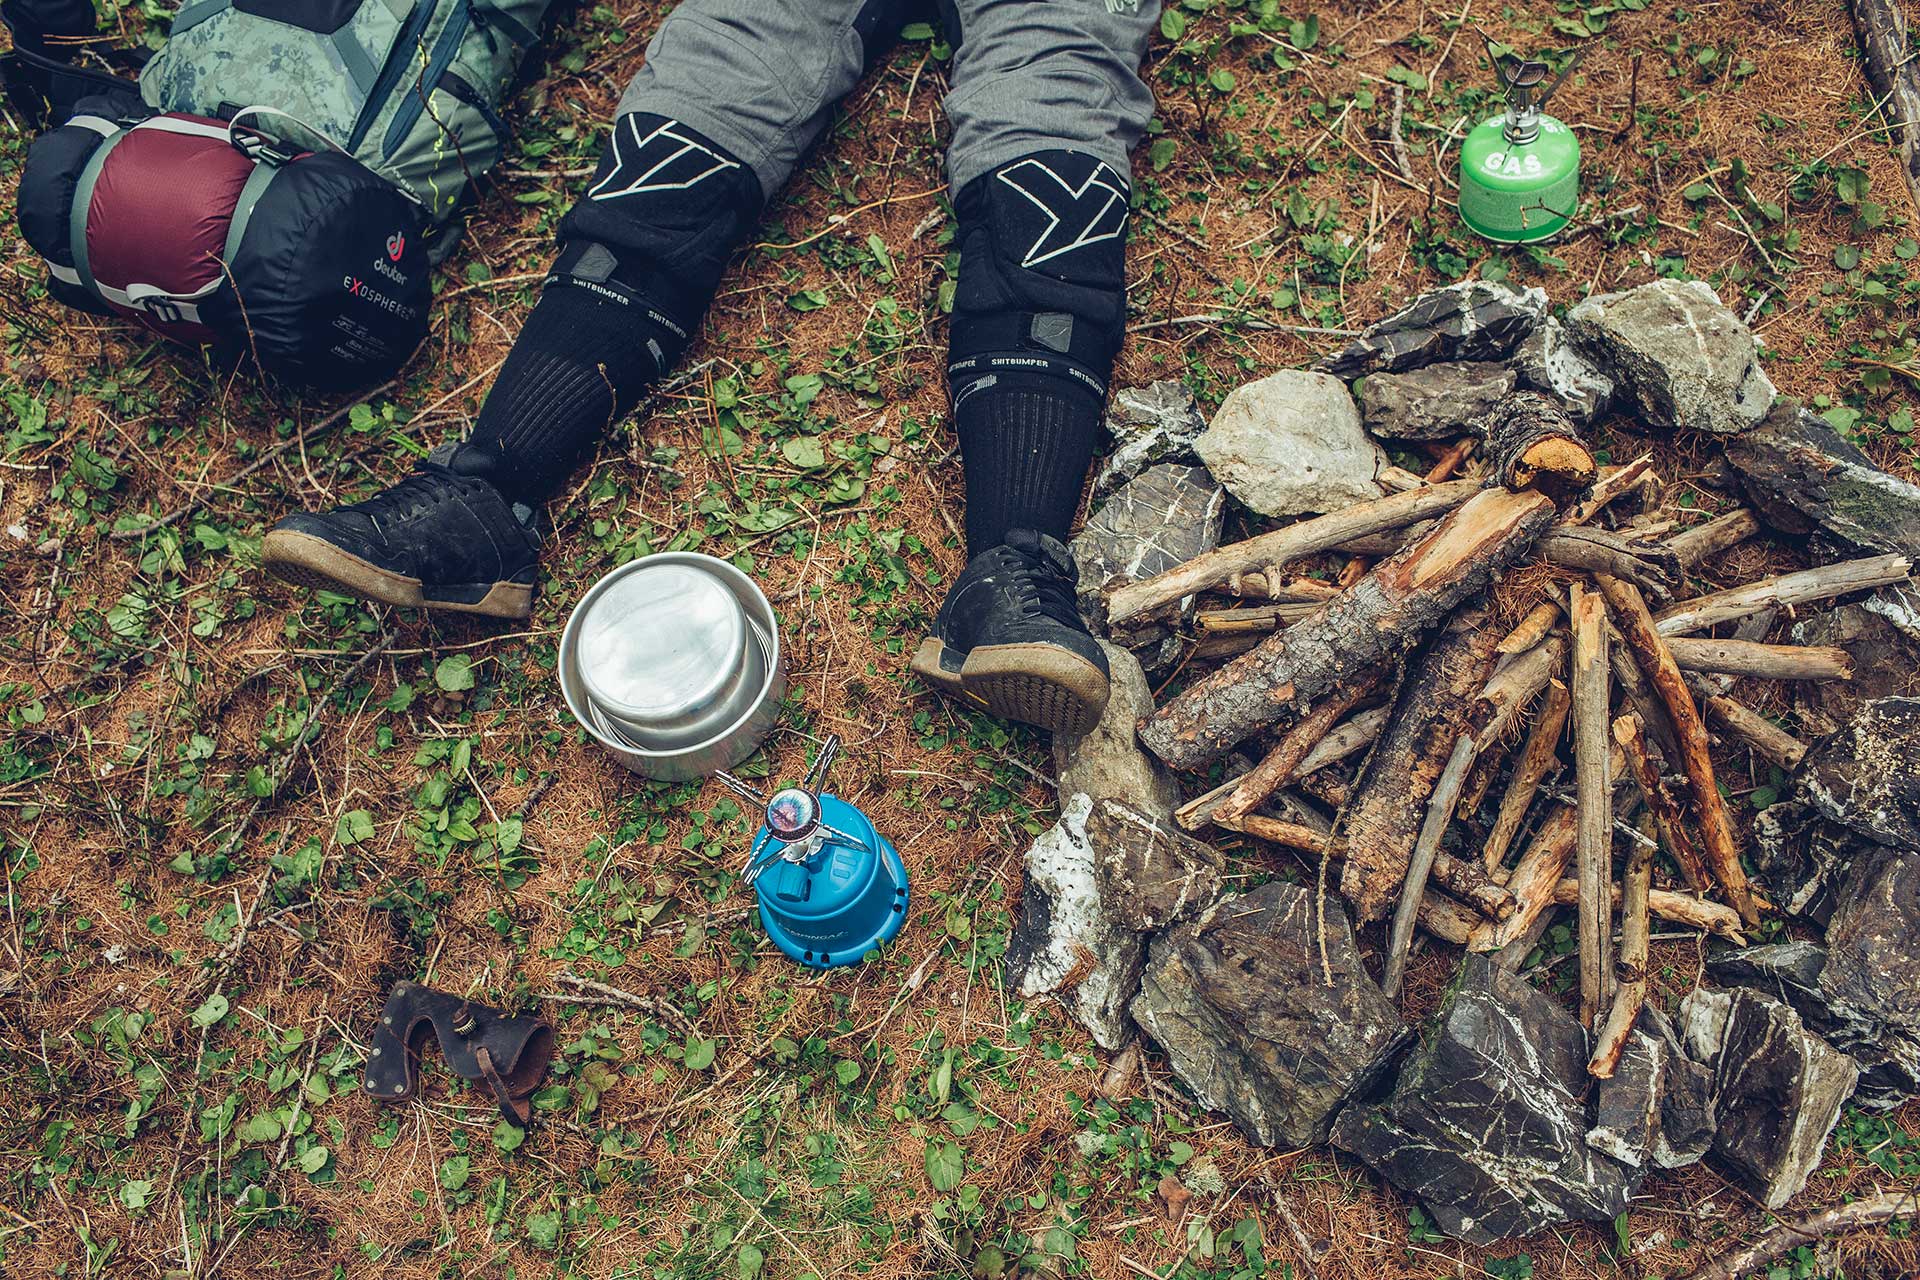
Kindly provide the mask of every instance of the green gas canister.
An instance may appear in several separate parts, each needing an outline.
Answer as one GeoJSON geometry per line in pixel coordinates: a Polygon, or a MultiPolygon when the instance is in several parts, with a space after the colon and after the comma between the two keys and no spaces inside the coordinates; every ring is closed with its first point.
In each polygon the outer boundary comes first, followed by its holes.
{"type": "Polygon", "coordinates": [[[1578,63],[1577,55],[1543,92],[1549,65],[1497,52],[1488,40],[1489,54],[1501,79],[1506,103],[1504,110],[1475,126],[1463,143],[1458,205],[1462,218],[1475,233],[1495,242],[1520,243],[1542,240],[1562,230],[1574,215],[1579,201],[1580,145],[1568,125],[1544,112],[1545,105],[1578,63]]]}

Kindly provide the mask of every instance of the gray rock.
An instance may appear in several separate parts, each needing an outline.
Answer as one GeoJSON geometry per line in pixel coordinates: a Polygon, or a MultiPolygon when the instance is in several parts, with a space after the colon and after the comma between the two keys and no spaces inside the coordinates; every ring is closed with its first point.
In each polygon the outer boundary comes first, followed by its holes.
{"type": "Polygon", "coordinates": [[[1616,389],[1613,380],[1579,353],[1567,336],[1559,319],[1548,316],[1521,344],[1509,362],[1521,387],[1554,397],[1577,424],[1590,425],[1604,415],[1613,403],[1616,389]]]}
{"type": "Polygon", "coordinates": [[[1585,1108],[1587,1036],[1573,1016],[1551,999],[1481,955],[1471,955],[1385,1101],[1344,1109],[1333,1127],[1333,1142],[1359,1156],[1390,1182],[1419,1198],[1443,1231],[1477,1244],[1528,1234],[1571,1219],[1608,1221],[1624,1210],[1644,1172],[1588,1144],[1589,1123],[1585,1108]]]}
{"type": "Polygon", "coordinates": [[[1240,502],[1259,514],[1276,517],[1324,513],[1383,496],[1375,478],[1386,458],[1363,430],[1357,410],[1343,382],[1324,373],[1284,370],[1242,386],[1230,393],[1194,447],[1209,470],[1240,502]]]}
{"type": "Polygon", "coordinates": [[[1710,1148],[1715,1129],[1708,1071],[1686,1055],[1666,1018],[1650,1005],[1631,1034],[1614,1075],[1598,1083],[1593,1126],[1586,1134],[1587,1145],[1632,1168],[1676,1168],[1698,1162],[1710,1148]]]}
{"type": "Polygon", "coordinates": [[[1613,380],[1647,426],[1727,433],[1743,431],[1758,423],[1770,410],[1776,391],[1758,363],[1758,348],[1751,332],[1704,282],[1658,280],[1625,292],[1594,296],[1569,310],[1566,320],[1567,333],[1579,350],[1613,380]]]}
{"type": "Polygon", "coordinates": [[[1884,587],[1862,601],[1862,607],[1888,621],[1909,639],[1920,641],[1920,590],[1909,583],[1884,587]]]}
{"type": "Polygon", "coordinates": [[[1818,982],[1827,962],[1827,948],[1813,941],[1800,940],[1734,949],[1709,957],[1706,970],[1719,986],[1753,988],[1793,1007],[1812,1028],[1825,1036],[1832,1026],[1817,1015],[1821,1002],[1818,982]]]}
{"type": "Polygon", "coordinates": [[[1142,387],[1121,388],[1112,395],[1105,420],[1113,446],[1094,477],[1093,496],[1098,500],[1156,463],[1193,461],[1193,443],[1207,426],[1191,392],[1180,382],[1162,379],[1142,387]]]}
{"type": "Polygon", "coordinates": [[[1198,914],[1218,898],[1224,887],[1225,859],[1217,850],[1178,831],[1168,816],[1155,817],[1117,799],[1097,800],[1085,828],[1095,850],[1102,895],[1113,914],[1138,932],[1158,932],[1198,914]]]}
{"type": "Polygon", "coordinates": [[[1156,818],[1167,819],[1181,800],[1178,782],[1168,768],[1139,745],[1134,728],[1139,720],[1154,709],[1152,692],[1140,664],[1132,654],[1109,642],[1101,641],[1110,669],[1110,698],[1099,722],[1085,735],[1055,734],[1053,748],[1057,792],[1063,811],[1077,793],[1094,800],[1119,799],[1156,818]]]}
{"type": "Polygon", "coordinates": [[[1085,828],[1093,801],[1082,793],[1064,802],[1059,822],[1032,844],[1025,857],[1026,877],[1021,896],[1020,913],[1007,949],[1008,978],[1022,997],[1053,996],[1083,1025],[1099,1047],[1118,1051],[1131,1036],[1126,1007],[1138,989],[1146,950],[1142,938],[1110,910],[1100,891],[1095,854],[1085,828]]]}
{"type": "Polygon", "coordinates": [[[1422,294],[1398,312],[1368,327],[1344,349],[1323,359],[1314,367],[1348,380],[1379,372],[1400,372],[1443,361],[1479,361],[1504,359],[1528,336],[1547,314],[1548,302],[1545,291],[1531,286],[1523,291],[1502,283],[1475,280],[1457,283],[1422,294]]]}
{"type": "Polygon", "coordinates": [[[1877,468],[1867,456],[1844,438],[1824,419],[1787,400],[1778,401],[1759,426],[1728,442],[1724,457],[1740,477],[1749,499],[1768,523],[1793,535],[1821,529],[1857,550],[1920,556],[1920,489],[1877,468]]]}
{"type": "Polygon", "coordinates": [[[1871,841],[1825,819],[1806,800],[1797,798],[1774,804],[1757,816],[1753,824],[1754,842],[1751,856],[1756,875],[1769,900],[1784,912],[1824,926],[1833,911],[1837,893],[1855,859],[1875,848],[1871,841]]]}
{"type": "Polygon", "coordinates": [[[1403,373],[1380,373],[1367,376],[1359,385],[1359,397],[1364,425],[1373,435],[1396,439],[1431,440],[1451,438],[1466,433],[1469,423],[1495,407],[1515,388],[1515,371],[1504,365],[1487,362],[1450,362],[1429,365],[1403,373]]]}
{"type": "Polygon", "coordinates": [[[1713,1071],[1713,1095],[1719,1123],[1712,1150],[1769,1210],[1779,1209],[1805,1186],[1859,1074],[1855,1061],[1806,1028],[1792,1007],[1750,990],[1716,991],[1697,988],[1681,1002],[1680,1022],[1689,1053],[1713,1071]]]}
{"type": "Polygon", "coordinates": [[[1251,1141],[1262,1145],[1300,1147],[1326,1141],[1332,1116],[1348,1099],[1371,1090],[1409,1034],[1397,1012],[1362,967],[1351,929],[1337,900],[1328,899],[1324,921],[1316,916],[1312,890],[1275,881],[1244,895],[1220,900],[1200,916],[1155,939],[1141,993],[1132,1006],[1135,1019],[1165,1050],[1173,1070],[1204,1106],[1228,1114],[1251,1141]],[[1321,966],[1321,924],[1332,985],[1326,983],[1321,966]]]}
{"type": "Polygon", "coordinates": [[[1871,608],[1870,602],[1843,606],[1803,618],[1792,627],[1791,638],[1795,644],[1845,648],[1852,660],[1853,678],[1848,682],[1804,681],[1793,684],[1796,703],[1803,711],[1812,711],[1831,724],[1845,723],[1861,701],[1920,693],[1920,641],[1904,632],[1882,609],[1871,608]]]}
{"type": "Polygon", "coordinates": [[[1827,962],[1819,977],[1819,992],[1833,1028],[1830,1038],[1857,1059],[1863,1071],[1856,1100],[1879,1109],[1891,1108],[1920,1092],[1920,851],[1882,848],[1854,862],[1827,930],[1827,962]]]}
{"type": "MultiPolygon", "coordinates": [[[[1096,627],[1105,616],[1104,594],[1119,585],[1155,576],[1217,546],[1224,518],[1225,492],[1204,467],[1167,463],[1150,467],[1124,485],[1100,506],[1068,548],[1079,571],[1078,595],[1081,612],[1096,627]]],[[[1156,669],[1179,653],[1178,636],[1166,622],[1157,621],[1113,631],[1110,638],[1139,654],[1148,669],[1156,669]]],[[[1192,598],[1180,602],[1182,615],[1192,612],[1192,598]]]]}
{"type": "Polygon", "coordinates": [[[1876,842],[1909,850],[1920,850],[1920,698],[1883,698],[1862,705],[1850,722],[1837,733],[1813,745],[1798,772],[1804,796],[1822,816],[1876,842]]]}

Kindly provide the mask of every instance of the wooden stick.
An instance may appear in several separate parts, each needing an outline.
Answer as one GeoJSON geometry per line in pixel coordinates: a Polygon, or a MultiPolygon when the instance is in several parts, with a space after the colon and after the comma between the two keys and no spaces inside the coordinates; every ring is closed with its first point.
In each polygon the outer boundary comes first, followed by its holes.
{"type": "Polygon", "coordinates": [[[1652,468],[1654,455],[1649,453],[1623,466],[1603,472],[1585,498],[1573,507],[1566,516],[1564,523],[1577,525],[1587,523],[1608,504],[1637,485],[1652,468]]]}
{"type": "Polygon", "coordinates": [[[1746,1248],[1720,1254],[1692,1274],[1687,1280],[1732,1280],[1766,1270],[1769,1263],[1800,1247],[1810,1246],[1831,1237],[1882,1225],[1897,1219],[1920,1217],[1920,1191],[1908,1189],[1881,1193],[1831,1208],[1793,1223],[1775,1226],[1746,1248]]]}
{"type": "Polygon", "coordinates": [[[1556,567],[1581,571],[1610,573],[1655,593],[1665,600],[1680,583],[1679,559],[1661,543],[1631,538],[1583,527],[1564,527],[1551,530],[1540,541],[1537,554],[1556,567]]]}
{"type": "Polygon", "coordinates": [[[1704,523],[1666,538],[1665,546],[1678,557],[1684,569],[1692,570],[1708,559],[1744,541],[1760,532],[1761,525],[1757,516],[1749,509],[1741,508],[1704,523]]]}
{"type": "MultiPolygon", "coordinates": [[[[1383,706],[1362,711],[1337,727],[1318,742],[1294,771],[1294,780],[1308,778],[1319,770],[1359,752],[1377,739],[1387,720],[1389,708],[1383,706]]],[[[1176,822],[1185,830],[1192,832],[1204,829],[1212,820],[1213,811],[1247,775],[1241,774],[1181,806],[1175,813],[1176,822]]]]}
{"type": "MultiPolygon", "coordinates": [[[[1545,495],[1482,489],[1441,521],[1431,533],[1380,565],[1361,582],[1308,617],[1197,682],[1139,724],[1139,740],[1164,762],[1178,769],[1199,769],[1270,723],[1294,721],[1356,673],[1400,655],[1448,618],[1457,604],[1484,593],[1504,569],[1523,555],[1554,517],[1554,505],[1545,495]]],[[[1429,486],[1418,492],[1428,495],[1447,486],[1429,486]]]]}
{"type": "Polygon", "coordinates": [[[1488,874],[1498,880],[1504,873],[1504,859],[1545,776],[1555,763],[1558,744],[1566,725],[1571,699],[1569,687],[1556,679],[1550,683],[1542,708],[1534,721],[1526,743],[1515,765],[1512,780],[1502,800],[1494,825],[1483,850],[1483,863],[1488,874]]]}
{"type": "MultiPolygon", "coordinates": [[[[1436,853],[1430,869],[1432,879],[1490,920],[1500,920],[1512,915],[1518,905],[1513,894],[1484,875],[1474,861],[1455,858],[1441,850],[1436,853]]],[[[1299,851],[1341,862],[1348,856],[1349,842],[1343,837],[1329,838],[1327,834],[1306,825],[1249,813],[1230,822],[1218,823],[1223,828],[1299,851]]]]}
{"type": "MultiPolygon", "coordinates": [[[[1681,892],[1652,889],[1648,898],[1650,914],[1665,921],[1698,929],[1743,945],[1747,940],[1741,920],[1732,908],[1720,903],[1681,892]]],[[[1560,880],[1553,888],[1550,905],[1565,906],[1576,904],[1580,887],[1575,879],[1560,880]]],[[[1611,885],[1608,898],[1609,910],[1620,901],[1620,890],[1611,885]]]]}
{"type": "Polygon", "coordinates": [[[1669,853],[1673,856],[1690,888],[1702,892],[1708,885],[1707,866],[1662,778],[1647,753],[1640,718],[1636,715],[1624,715],[1614,722],[1613,735],[1669,853]]]}
{"type": "Polygon", "coordinates": [[[1245,775],[1231,793],[1214,809],[1212,822],[1225,826],[1263,803],[1269,796],[1292,781],[1295,772],[1310,752],[1344,716],[1379,687],[1385,675],[1385,668],[1374,668],[1342,688],[1294,725],[1259,764],[1245,775]]]}
{"type": "Polygon", "coordinates": [[[1217,585],[1217,589],[1238,596],[1266,599],[1275,603],[1320,603],[1339,594],[1339,588],[1315,579],[1301,577],[1283,578],[1277,573],[1253,572],[1233,574],[1217,585]]]}
{"type": "Polygon", "coordinates": [[[1759,912],[1741,863],[1734,830],[1715,778],[1706,730],[1683,676],[1663,640],[1641,594],[1632,585],[1604,575],[1597,579],[1634,656],[1665,704],[1679,744],[1678,765],[1687,778],[1700,823],[1706,860],[1734,908],[1749,926],[1758,925],[1759,912]]]}
{"type": "Polygon", "coordinates": [[[1390,1000],[1398,997],[1419,906],[1425,894],[1427,881],[1475,754],[1473,733],[1461,733],[1430,797],[1424,821],[1411,859],[1392,922],[1382,990],[1390,1000]]]}
{"type": "Polygon", "coordinates": [[[1578,823],[1574,808],[1556,805],[1540,824],[1507,879],[1505,886],[1514,896],[1516,907],[1514,914],[1501,921],[1477,927],[1469,946],[1475,951],[1499,951],[1526,934],[1542,912],[1555,904],[1555,890],[1575,851],[1578,823]]]}
{"type": "Polygon", "coordinates": [[[1503,655],[1522,654],[1533,648],[1549,634],[1564,612],[1557,602],[1549,600],[1536,605],[1514,629],[1496,645],[1496,653],[1503,655]]]}
{"type": "Polygon", "coordinates": [[[1796,769],[1808,750],[1807,745],[1779,728],[1757,712],[1726,695],[1709,693],[1704,699],[1704,706],[1720,725],[1740,739],[1771,763],[1788,772],[1796,769]]]}
{"type": "Polygon", "coordinates": [[[1909,580],[1914,565],[1908,557],[1896,554],[1864,558],[1786,574],[1678,603],[1662,611],[1656,618],[1659,633],[1666,636],[1690,634],[1724,622],[1735,621],[1766,608],[1794,606],[1909,580]]]}
{"type": "Polygon", "coordinates": [[[1580,953],[1580,1019],[1590,1029],[1607,999],[1611,974],[1609,913],[1605,905],[1611,880],[1612,815],[1608,730],[1608,641],[1603,602],[1581,583],[1571,586],[1570,613],[1573,637],[1571,695],[1576,778],[1576,852],[1579,888],[1577,933],[1580,953]]]}
{"type": "Polygon", "coordinates": [[[1655,691],[1618,629],[1609,623],[1610,663],[1616,685],[1623,691],[1643,726],[1654,738],[1663,757],[1671,761],[1678,761],[1681,751],[1679,741],[1665,705],[1655,691]]]}
{"type": "Polygon", "coordinates": [[[1612,1004],[1596,1038],[1595,1047],[1588,1064],[1588,1073],[1595,1078],[1610,1078],[1616,1070],[1630,1032],[1644,1004],[1648,988],[1649,916],[1653,848],[1636,840],[1633,845],[1623,875],[1621,896],[1621,947],[1615,973],[1617,983],[1612,1004]]]}
{"type": "Polygon", "coordinates": [[[1593,489],[1599,466],[1566,411],[1556,400],[1535,392],[1521,391],[1505,397],[1475,424],[1486,436],[1485,457],[1492,475],[1511,491],[1541,489],[1563,506],[1593,489]]]}
{"type": "Polygon", "coordinates": [[[1493,709],[1480,736],[1480,750],[1488,750],[1493,741],[1508,734],[1535,697],[1563,670],[1568,643],[1564,636],[1555,635],[1501,667],[1489,678],[1479,700],[1493,709]]]}
{"type": "Polygon", "coordinates": [[[1320,606],[1315,602],[1297,602],[1225,609],[1197,611],[1194,617],[1196,630],[1203,636],[1237,634],[1265,635],[1308,616],[1320,606]]]}
{"type": "Polygon", "coordinates": [[[1459,480],[1428,486],[1357,505],[1209,552],[1165,573],[1116,589],[1108,599],[1109,623],[1117,626],[1162,606],[1217,585],[1235,573],[1268,570],[1305,556],[1325,551],[1355,537],[1403,526],[1447,513],[1475,496],[1481,488],[1476,480],[1459,480]]]}
{"type": "Polygon", "coordinates": [[[1777,680],[1846,681],[1853,677],[1851,658],[1845,649],[1833,646],[1772,645],[1733,640],[1675,636],[1665,642],[1680,669],[1777,680]]]}

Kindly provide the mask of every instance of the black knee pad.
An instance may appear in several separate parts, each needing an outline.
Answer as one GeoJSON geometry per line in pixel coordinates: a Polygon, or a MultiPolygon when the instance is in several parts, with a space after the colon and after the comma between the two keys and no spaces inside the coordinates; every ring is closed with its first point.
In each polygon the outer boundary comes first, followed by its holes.
{"type": "Polygon", "coordinates": [[[1125,327],[1124,249],[1131,190],[1124,176],[1089,153],[1050,149],[1017,159],[971,181],[955,199],[962,258],[954,302],[949,380],[957,394],[973,379],[990,372],[1030,372],[1050,375],[1081,386],[1102,401],[1125,327]]]}
{"type": "Polygon", "coordinates": [[[563,247],[547,287],[579,286],[609,300],[638,304],[682,346],[710,302],[730,257],[758,219],[762,203],[760,181],[748,165],[702,134],[666,117],[644,112],[619,116],[586,195],[561,221],[559,232],[563,247]]]}

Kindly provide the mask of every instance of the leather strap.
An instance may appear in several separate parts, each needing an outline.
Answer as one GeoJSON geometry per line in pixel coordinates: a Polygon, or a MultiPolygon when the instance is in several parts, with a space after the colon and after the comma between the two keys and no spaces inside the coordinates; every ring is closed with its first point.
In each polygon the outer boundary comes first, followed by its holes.
{"type": "Polygon", "coordinates": [[[401,1102],[418,1096],[420,1087],[419,1061],[430,1034],[437,1040],[450,1067],[465,1080],[486,1082],[505,1120],[524,1128],[531,1119],[531,1097],[547,1073],[555,1047],[551,1028],[534,1016],[509,1017],[497,1009],[404,981],[395,984],[375,1031],[362,1087],[377,1102],[401,1102]]]}

